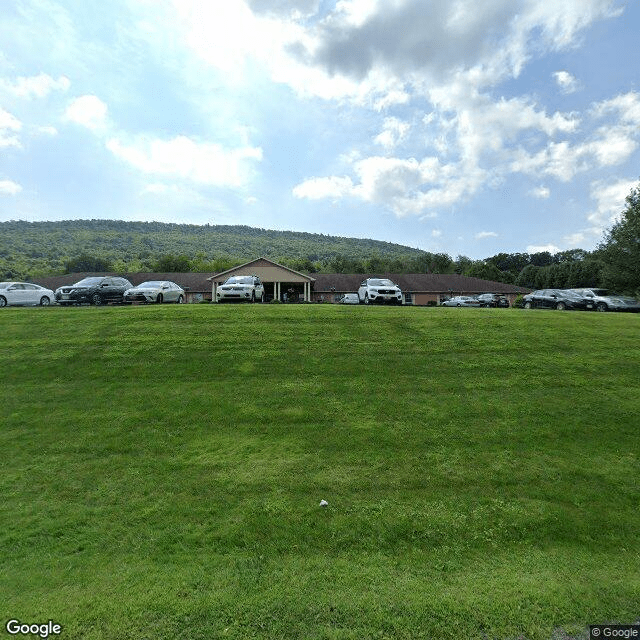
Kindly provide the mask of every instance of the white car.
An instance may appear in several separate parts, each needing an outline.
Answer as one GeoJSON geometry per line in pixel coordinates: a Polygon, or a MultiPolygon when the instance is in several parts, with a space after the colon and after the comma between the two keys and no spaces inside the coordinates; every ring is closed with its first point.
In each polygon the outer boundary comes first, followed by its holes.
{"type": "Polygon", "coordinates": [[[53,291],[32,283],[14,282],[2,282],[0,285],[0,307],[11,306],[25,306],[29,305],[34,306],[38,305],[43,306],[47,306],[55,302],[55,295],[53,291]]]}
{"type": "Polygon", "coordinates": [[[264,302],[265,293],[263,285],[258,276],[252,275],[237,275],[231,277],[223,284],[217,287],[216,294],[217,302],[236,301],[257,302],[255,301],[264,302]]]}
{"type": "Polygon", "coordinates": [[[366,304],[381,303],[402,304],[403,299],[401,290],[395,283],[388,279],[382,278],[368,278],[362,282],[358,290],[358,296],[359,302],[366,304]]]}
{"type": "Polygon", "coordinates": [[[359,299],[358,294],[354,293],[350,293],[342,296],[338,301],[339,304],[359,304],[359,299]]]}
{"type": "Polygon", "coordinates": [[[165,303],[170,302],[181,304],[185,302],[185,291],[178,285],[171,281],[146,281],[132,288],[128,289],[124,292],[123,298],[125,302],[165,303]]]}

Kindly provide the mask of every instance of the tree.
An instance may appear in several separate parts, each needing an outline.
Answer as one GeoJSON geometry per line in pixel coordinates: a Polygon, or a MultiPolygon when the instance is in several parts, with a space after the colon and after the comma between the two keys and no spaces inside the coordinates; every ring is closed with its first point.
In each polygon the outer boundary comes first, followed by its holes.
{"type": "Polygon", "coordinates": [[[541,268],[532,264],[530,264],[524,267],[514,282],[518,286],[534,289],[538,289],[540,280],[539,275],[541,268]]]}
{"type": "Polygon", "coordinates": [[[492,262],[500,270],[504,272],[508,271],[515,277],[520,273],[522,269],[530,263],[530,256],[526,253],[514,253],[510,254],[506,253],[499,253],[492,257],[487,259],[486,262],[492,262]]]}
{"type": "Polygon", "coordinates": [[[634,294],[640,291],[640,185],[632,189],[626,200],[627,205],[618,222],[613,225],[598,248],[598,253],[603,263],[603,270],[602,277],[604,286],[625,293],[634,294]]]}
{"type": "Polygon", "coordinates": [[[486,280],[502,282],[504,281],[505,274],[496,267],[492,262],[476,261],[467,271],[466,275],[486,280]]]}
{"type": "Polygon", "coordinates": [[[472,259],[466,256],[458,255],[456,259],[454,268],[454,272],[461,275],[467,275],[467,273],[474,263],[472,259]]]}
{"type": "Polygon", "coordinates": [[[64,266],[67,273],[92,272],[108,272],[112,270],[112,265],[110,261],[105,259],[85,254],[81,254],[81,255],[73,259],[66,261],[64,266]]]}
{"type": "Polygon", "coordinates": [[[558,259],[548,251],[545,251],[536,253],[530,255],[530,263],[536,266],[544,267],[558,262],[558,259]]]}
{"type": "Polygon", "coordinates": [[[191,261],[189,257],[185,255],[179,255],[175,256],[172,254],[168,254],[159,258],[154,265],[154,271],[162,273],[163,272],[174,272],[183,273],[191,271],[191,261]]]}

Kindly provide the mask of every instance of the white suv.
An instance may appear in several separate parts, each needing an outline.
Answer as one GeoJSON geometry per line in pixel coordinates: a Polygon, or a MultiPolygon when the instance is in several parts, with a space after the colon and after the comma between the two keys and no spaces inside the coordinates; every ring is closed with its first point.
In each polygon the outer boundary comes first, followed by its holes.
{"type": "Polygon", "coordinates": [[[358,290],[358,297],[360,302],[365,304],[380,303],[388,303],[401,305],[403,299],[401,290],[395,283],[388,279],[380,278],[369,278],[362,282],[358,290]]]}
{"type": "Polygon", "coordinates": [[[257,276],[236,275],[228,278],[226,282],[217,288],[216,294],[217,298],[217,302],[234,301],[245,301],[249,302],[264,301],[264,287],[260,280],[257,276]]]}

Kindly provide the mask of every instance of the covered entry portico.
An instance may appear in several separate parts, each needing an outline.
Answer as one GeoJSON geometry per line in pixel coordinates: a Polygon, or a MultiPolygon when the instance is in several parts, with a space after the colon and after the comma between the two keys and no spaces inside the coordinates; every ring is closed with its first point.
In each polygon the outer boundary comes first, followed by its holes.
{"type": "Polygon", "coordinates": [[[267,298],[284,301],[290,290],[294,290],[298,299],[302,298],[306,302],[311,301],[311,293],[313,278],[261,257],[257,259],[207,278],[212,284],[212,301],[217,302],[217,287],[222,284],[231,276],[250,275],[257,275],[264,285],[267,298]]]}

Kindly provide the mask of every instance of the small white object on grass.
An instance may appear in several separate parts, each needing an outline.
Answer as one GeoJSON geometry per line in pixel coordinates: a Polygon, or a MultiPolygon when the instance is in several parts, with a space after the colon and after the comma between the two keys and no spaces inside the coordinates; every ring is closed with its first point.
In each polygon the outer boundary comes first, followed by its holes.
{"type": "Polygon", "coordinates": [[[322,499],[320,502],[320,506],[322,507],[326,507],[328,506],[328,502],[326,500],[322,499]]]}

